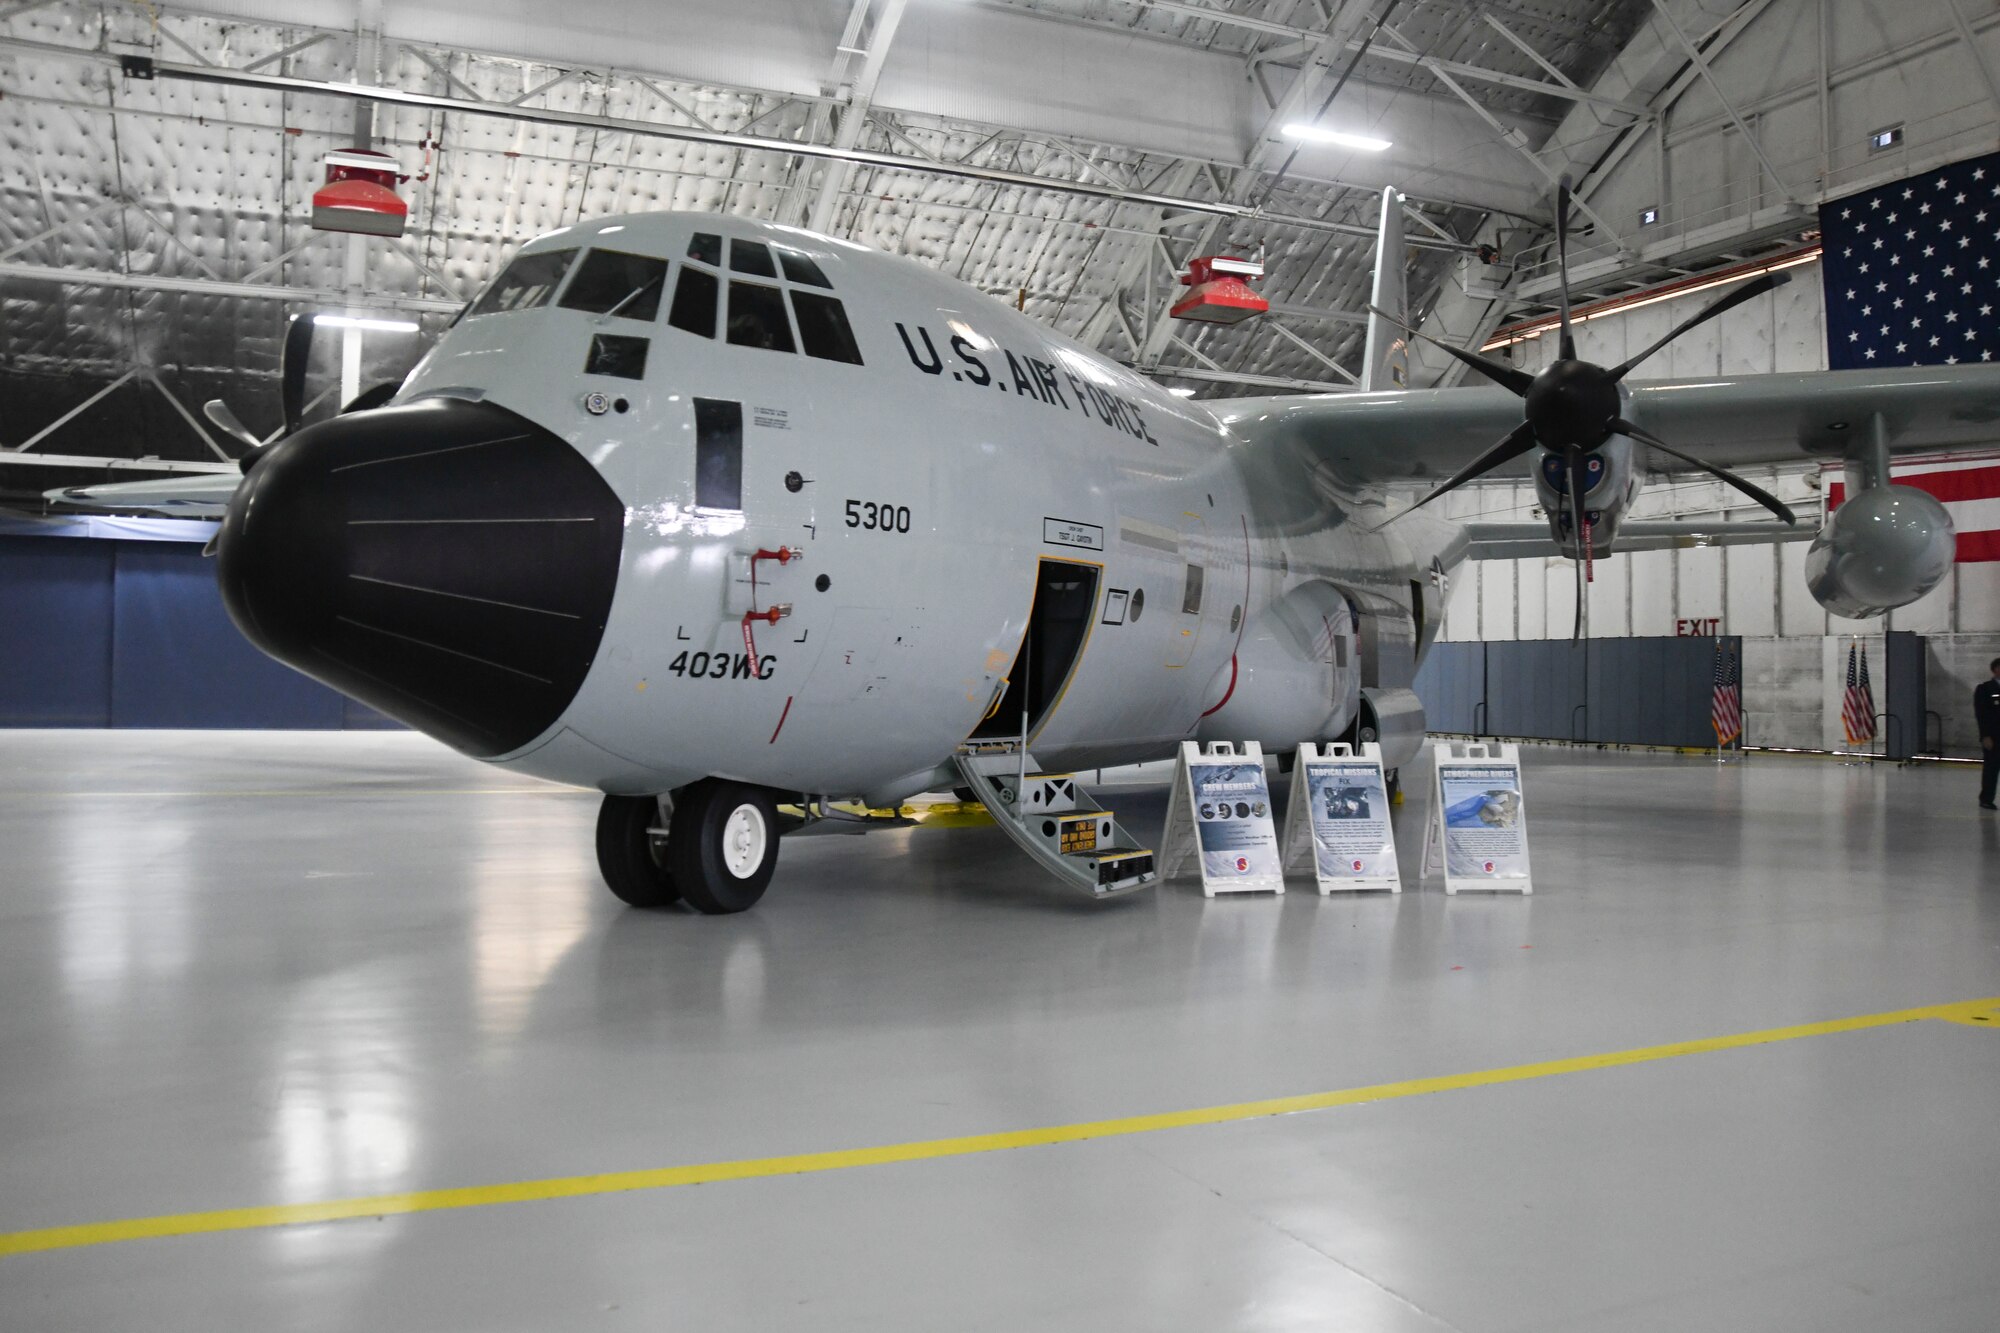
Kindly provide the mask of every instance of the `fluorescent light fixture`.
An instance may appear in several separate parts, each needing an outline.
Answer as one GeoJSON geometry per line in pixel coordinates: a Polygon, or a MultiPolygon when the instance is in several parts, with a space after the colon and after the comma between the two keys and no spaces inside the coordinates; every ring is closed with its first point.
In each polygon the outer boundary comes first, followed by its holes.
{"type": "Polygon", "coordinates": [[[359,317],[321,313],[314,316],[315,325],[330,327],[348,327],[387,332],[416,332],[420,326],[414,321],[359,317]]]}
{"type": "MultiPolygon", "coordinates": [[[[1573,312],[1572,324],[1580,324],[1592,320],[1621,314],[1663,302],[1676,300],[1720,287],[1731,286],[1763,275],[1817,262],[1821,257],[1821,247],[1815,244],[1806,249],[1768,263],[1738,270],[1706,281],[1621,302],[1615,301],[1600,308],[1573,312]]],[[[1559,317],[1549,317],[1490,338],[1478,350],[1485,352],[1535,339],[1559,327],[1559,317]]]]}
{"type": "Polygon", "coordinates": [[[1192,398],[1197,392],[1196,388],[1180,386],[1169,387],[1168,392],[1174,397],[1183,399],[1192,398]]]}
{"type": "Polygon", "coordinates": [[[1369,152],[1382,152],[1393,146],[1391,141],[1343,131],[1328,129],[1307,123],[1293,123],[1283,126],[1282,133],[1286,137],[1314,142],[1330,143],[1369,152]]]}
{"type": "Polygon", "coordinates": [[[1209,271],[1223,274],[1262,278],[1265,274],[1265,267],[1262,262],[1222,256],[1211,256],[1208,262],[1209,271]]]}

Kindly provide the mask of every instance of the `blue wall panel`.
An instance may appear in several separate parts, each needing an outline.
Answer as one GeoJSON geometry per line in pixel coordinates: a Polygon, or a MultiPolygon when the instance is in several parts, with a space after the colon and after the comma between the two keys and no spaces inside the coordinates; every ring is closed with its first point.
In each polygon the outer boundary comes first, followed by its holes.
{"type": "Polygon", "coordinates": [[[208,728],[339,729],[344,710],[340,695],[260,653],[244,638],[229,619],[214,577],[214,563],[186,545],[120,542],[118,548],[114,587],[111,724],[122,728],[208,728]]]}
{"type": "Polygon", "coordinates": [[[390,729],[400,725],[264,656],[248,643],[229,620],[214,579],[214,561],[201,557],[198,543],[0,534],[0,725],[191,728],[390,729]]]}
{"type": "MultiPolygon", "coordinates": [[[[1712,639],[1642,638],[1625,639],[1464,642],[1435,645],[1416,678],[1430,730],[1468,734],[1647,745],[1706,747],[1715,743],[1709,721],[1716,645],[1712,639]]],[[[1724,640],[1740,657],[1741,639],[1724,640]]]]}
{"type": "Polygon", "coordinates": [[[0,726],[108,726],[110,705],[113,543],[21,537],[0,537],[0,726]]]}

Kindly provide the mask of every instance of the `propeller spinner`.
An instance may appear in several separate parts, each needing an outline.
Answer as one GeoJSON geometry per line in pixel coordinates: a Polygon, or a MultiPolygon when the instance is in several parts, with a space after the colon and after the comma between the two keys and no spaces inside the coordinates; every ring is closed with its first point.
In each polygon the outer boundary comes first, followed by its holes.
{"type": "MultiPolygon", "coordinates": [[[[1473,462],[1417,501],[1412,510],[1517,458],[1538,445],[1560,455],[1567,484],[1562,490],[1586,560],[1591,538],[1583,499],[1589,484],[1587,454],[1615,435],[1624,435],[1720,479],[1791,524],[1797,520],[1794,512],[1766,491],[1727,470],[1687,455],[1622,417],[1620,383],[1629,372],[1683,334],[1789,281],[1788,275],[1768,273],[1750,281],[1673,328],[1664,336],[1614,369],[1578,359],[1572,327],[1567,250],[1571,188],[1566,176],[1559,185],[1556,212],[1559,277],[1559,355],[1537,375],[1443,342],[1410,327],[1392,314],[1370,306],[1371,310],[1524,399],[1524,422],[1473,462]]],[[[1576,634],[1581,634],[1584,562],[1579,560],[1576,634]]]]}

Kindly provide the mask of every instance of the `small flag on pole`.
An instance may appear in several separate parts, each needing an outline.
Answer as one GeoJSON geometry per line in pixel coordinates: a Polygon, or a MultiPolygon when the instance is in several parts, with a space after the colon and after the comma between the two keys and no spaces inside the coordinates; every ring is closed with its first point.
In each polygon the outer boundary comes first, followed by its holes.
{"type": "Polygon", "coordinates": [[[1718,639],[1716,649],[1712,698],[1711,720],[1719,749],[1742,736],[1742,720],[1739,664],[1734,654],[1726,650],[1718,639]]]}
{"type": "Polygon", "coordinates": [[[1875,708],[1865,650],[1856,645],[1850,645],[1842,710],[1843,724],[1848,746],[1855,746],[1871,743],[1876,737],[1875,708]]]}

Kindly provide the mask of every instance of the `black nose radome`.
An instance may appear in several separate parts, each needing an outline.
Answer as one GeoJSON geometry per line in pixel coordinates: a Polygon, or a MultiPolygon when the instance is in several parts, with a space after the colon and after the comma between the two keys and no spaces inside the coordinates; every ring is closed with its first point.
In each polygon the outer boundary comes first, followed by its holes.
{"type": "Polygon", "coordinates": [[[493,756],[518,748],[545,730],[569,707],[596,653],[615,589],[622,542],[624,507],[589,462],[557,436],[498,406],[455,400],[434,400],[323,421],[273,446],[234,498],[222,522],[217,572],[229,613],[247,638],[276,659],[472,755],[493,756]]]}

